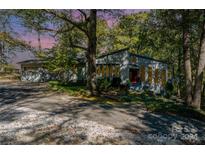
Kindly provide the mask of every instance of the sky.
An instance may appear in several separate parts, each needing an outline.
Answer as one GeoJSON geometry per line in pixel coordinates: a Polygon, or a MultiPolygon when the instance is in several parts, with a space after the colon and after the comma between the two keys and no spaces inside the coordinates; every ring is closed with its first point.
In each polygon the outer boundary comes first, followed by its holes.
{"type": "MultiPolygon", "coordinates": [[[[22,25],[21,21],[16,18],[12,18],[11,21],[11,25],[14,30],[18,33],[18,37],[21,39],[22,39],[28,43],[32,46],[34,47],[38,47],[38,37],[36,33],[37,32],[31,31],[26,31],[24,27],[22,25]]],[[[28,51],[24,52],[23,51],[19,51],[14,54],[16,55],[12,55],[10,59],[10,61],[15,67],[19,68],[18,62],[30,59],[34,59],[35,58],[33,54],[32,53],[28,51]]],[[[47,35],[41,35],[41,46],[43,49],[47,48],[51,48],[55,45],[56,41],[55,41],[54,37],[47,35]]],[[[150,10],[139,9],[133,10],[129,9],[131,10],[124,10],[124,14],[128,14],[140,12],[144,11],[148,11],[150,10]]],[[[109,26],[111,26],[115,23],[115,19],[111,18],[107,18],[109,19],[106,19],[109,26]]]]}

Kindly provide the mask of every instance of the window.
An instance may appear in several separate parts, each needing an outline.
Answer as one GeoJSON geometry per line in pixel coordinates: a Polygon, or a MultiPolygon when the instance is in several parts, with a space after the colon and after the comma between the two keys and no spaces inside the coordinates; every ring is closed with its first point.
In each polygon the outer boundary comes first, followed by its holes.
{"type": "Polygon", "coordinates": [[[109,65],[106,65],[106,77],[109,77],[109,65]]]}
{"type": "Polygon", "coordinates": [[[104,77],[105,73],[104,75],[105,70],[104,69],[104,65],[102,65],[102,71],[101,69],[102,77],[104,77]]]}
{"type": "Polygon", "coordinates": [[[143,64],[140,68],[140,78],[143,83],[145,80],[145,66],[143,64]]]}
{"type": "Polygon", "coordinates": [[[101,76],[101,66],[99,65],[97,65],[97,75],[100,76],[101,76]]]}
{"type": "Polygon", "coordinates": [[[162,70],[161,73],[161,77],[162,85],[165,86],[166,82],[166,70],[162,70]]]}
{"type": "Polygon", "coordinates": [[[109,68],[110,72],[110,76],[113,77],[113,67],[114,66],[110,65],[110,70],[109,68]]]}
{"type": "Polygon", "coordinates": [[[148,81],[151,85],[152,83],[152,67],[150,65],[148,68],[148,81]]]}
{"type": "Polygon", "coordinates": [[[155,84],[158,84],[159,82],[159,69],[155,69],[155,76],[154,80],[155,84]]]}
{"type": "Polygon", "coordinates": [[[112,70],[113,68],[113,73],[112,73],[114,78],[115,76],[116,78],[116,65],[113,65],[112,70]]]}

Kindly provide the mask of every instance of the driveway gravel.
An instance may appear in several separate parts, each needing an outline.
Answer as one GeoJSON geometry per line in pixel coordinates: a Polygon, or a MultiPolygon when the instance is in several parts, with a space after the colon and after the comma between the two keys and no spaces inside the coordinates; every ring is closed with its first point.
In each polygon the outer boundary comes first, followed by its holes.
{"type": "Polygon", "coordinates": [[[65,94],[55,93],[47,89],[45,84],[38,84],[15,82],[0,82],[0,144],[205,144],[205,123],[200,121],[172,115],[160,114],[148,112],[142,104],[137,104],[123,107],[104,104],[101,102],[95,102],[82,99],[83,98],[72,97],[65,94]]]}

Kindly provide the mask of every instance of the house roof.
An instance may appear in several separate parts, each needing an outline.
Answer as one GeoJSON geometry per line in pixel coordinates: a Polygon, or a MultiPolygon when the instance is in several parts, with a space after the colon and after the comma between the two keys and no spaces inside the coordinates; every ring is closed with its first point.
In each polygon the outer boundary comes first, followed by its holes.
{"type": "Polygon", "coordinates": [[[106,56],[111,55],[122,52],[129,50],[129,48],[125,48],[118,50],[108,53],[103,54],[97,57],[98,58],[102,58],[106,56]]]}
{"type": "MultiPolygon", "coordinates": [[[[128,51],[129,53],[138,57],[151,60],[161,62],[159,63],[163,63],[168,64],[168,63],[162,60],[155,59],[147,56],[137,54],[133,53],[132,54],[129,50],[129,48],[122,48],[124,49],[117,50],[109,53],[103,54],[97,57],[96,59],[105,57],[106,56],[116,54],[122,52],[128,51]]],[[[28,60],[27,60],[16,63],[19,64],[30,64],[34,63],[41,64],[45,62],[46,62],[46,60],[32,59],[28,60]]],[[[79,54],[81,55],[78,55],[76,59],[81,63],[83,63],[87,60],[84,59],[86,59],[84,54],[79,54]]]]}
{"type": "Polygon", "coordinates": [[[129,53],[138,57],[151,60],[161,62],[159,63],[163,63],[168,64],[168,63],[162,60],[160,60],[146,56],[133,53],[132,54],[129,50],[129,48],[125,48],[118,50],[105,54],[103,54],[96,58],[102,58],[106,56],[116,54],[122,52],[128,51],[129,53]]]}
{"type": "Polygon", "coordinates": [[[31,63],[41,64],[45,62],[45,60],[33,59],[29,59],[31,60],[27,60],[16,63],[19,64],[33,64],[31,63]]]}

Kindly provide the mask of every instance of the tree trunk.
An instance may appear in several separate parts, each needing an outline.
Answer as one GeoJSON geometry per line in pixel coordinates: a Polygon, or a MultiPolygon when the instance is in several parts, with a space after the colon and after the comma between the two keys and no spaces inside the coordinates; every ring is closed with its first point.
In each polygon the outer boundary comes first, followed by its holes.
{"type": "Polygon", "coordinates": [[[5,53],[4,49],[5,50],[4,44],[3,40],[2,43],[0,40],[0,72],[4,72],[4,69],[3,65],[7,63],[6,60],[5,53]]]}
{"type": "Polygon", "coordinates": [[[203,86],[202,99],[202,105],[205,105],[205,101],[204,103],[205,99],[205,84],[204,82],[203,86]]]}
{"type": "Polygon", "coordinates": [[[181,61],[182,57],[182,50],[179,49],[178,56],[178,65],[177,74],[178,78],[177,85],[177,96],[180,97],[181,97],[181,86],[182,88],[181,84],[183,83],[180,82],[182,78],[181,79],[182,65],[182,61],[181,63],[182,59],[181,61]]]}
{"type": "Polygon", "coordinates": [[[189,45],[190,41],[189,24],[189,19],[188,21],[189,15],[189,10],[184,10],[183,15],[183,47],[184,61],[185,77],[185,83],[186,89],[185,94],[186,92],[185,101],[188,106],[191,105],[192,99],[192,76],[191,61],[189,45]]]}
{"type": "Polygon", "coordinates": [[[96,33],[96,28],[97,24],[96,19],[97,10],[90,10],[89,26],[88,29],[88,46],[87,59],[88,63],[87,80],[87,85],[91,93],[91,95],[95,95],[96,93],[96,40],[97,42],[96,33]]]}
{"type": "Polygon", "coordinates": [[[3,63],[3,55],[2,52],[3,54],[3,50],[2,47],[3,49],[1,42],[0,43],[0,72],[3,72],[3,65],[2,67],[3,63]]]}
{"type": "Polygon", "coordinates": [[[40,32],[38,30],[38,48],[40,52],[41,50],[41,43],[40,32]]]}
{"type": "Polygon", "coordinates": [[[205,66],[205,33],[204,35],[205,31],[205,10],[203,13],[203,26],[200,42],[200,46],[198,62],[197,70],[195,80],[195,84],[193,100],[191,106],[195,108],[200,109],[201,103],[202,90],[203,78],[203,73],[205,66]]]}

